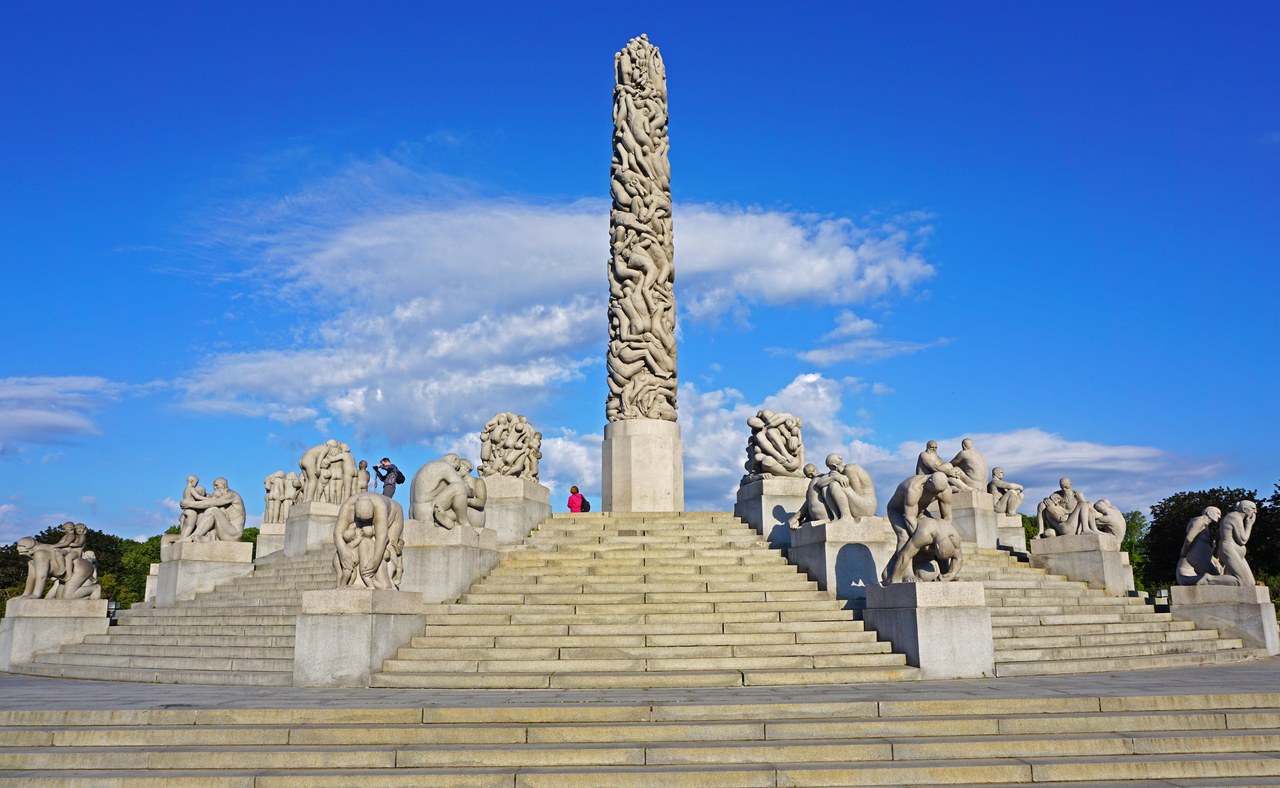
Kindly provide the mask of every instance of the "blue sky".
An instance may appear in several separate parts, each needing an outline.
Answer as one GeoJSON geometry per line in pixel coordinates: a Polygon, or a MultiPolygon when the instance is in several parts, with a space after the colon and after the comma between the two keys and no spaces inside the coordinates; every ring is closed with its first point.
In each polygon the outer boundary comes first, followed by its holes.
{"type": "Polygon", "coordinates": [[[6,275],[0,315],[9,342],[0,375],[0,540],[9,541],[70,517],[131,538],[170,526],[185,475],[226,476],[260,515],[262,478],[332,435],[371,460],[389,454],[409,471],[449,449],[475,454],[476,432],[498,410],[522,411],[545,433],[543,473],[559,502],[573,482],[597,497],[603,411],[608,177],[613,53],[643,31],[662,49],[669,77],[681,388],[689,508],[729,508],[744,454],[747,416],[766,404],[801,416],[810,460],[837,451],[864,464],[885,492],[910,472],[926,439],[952,454],[966,434],[1036,501],[1066,472],[1088,496],[1139,508],[1173,491],[1227,483],[1269,490],[1277,477],[1276,261],[1280,248],[1280,10],[1272,3],[971,3],[643,4],[646,14],[597,3],[461,7],[420,3],[84,4],[0,5],[0,262],[6,275]]]}

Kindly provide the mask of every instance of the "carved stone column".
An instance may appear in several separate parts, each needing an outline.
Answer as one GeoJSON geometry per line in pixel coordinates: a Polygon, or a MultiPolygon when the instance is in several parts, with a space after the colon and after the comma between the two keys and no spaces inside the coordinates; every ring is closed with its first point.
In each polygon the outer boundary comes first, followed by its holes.
{"type": "Polygon", "coordinates": [[[616,76],[611,190],[612,196],[609,318],[607,423],[602,448],[603,511],[681,511],[684,505],[682,447],[676,416],[677,381],[672,226],[665,67],[657,49],[642,35],[628,42],[615,58],[616,76]]]}

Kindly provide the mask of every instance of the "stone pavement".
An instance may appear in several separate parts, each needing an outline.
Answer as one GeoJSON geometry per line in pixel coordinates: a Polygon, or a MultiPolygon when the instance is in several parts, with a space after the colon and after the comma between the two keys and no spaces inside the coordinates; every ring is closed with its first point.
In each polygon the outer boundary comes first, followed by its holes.
{"type": "Polygon", "coordinates": [[[1102,697],[1280,692],[1280,656],[1231,664],[1118,673],[824,686],[710,688],[706,689],[568,690],[482,690],[330,689],[143,684],[42,678],[0,673],[0,710],[209,709],[477,708],[511,706],[632,705],[650,703],[725,704],[738,703],[800,703],[804,702],[1102,697]]]}

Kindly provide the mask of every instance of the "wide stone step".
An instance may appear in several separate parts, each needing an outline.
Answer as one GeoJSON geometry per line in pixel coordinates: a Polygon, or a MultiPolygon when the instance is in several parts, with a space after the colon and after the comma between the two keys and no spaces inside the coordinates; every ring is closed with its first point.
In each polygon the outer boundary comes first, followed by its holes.
{"type": "Polygon", "coordinates": [[[242,658],[222,657],[212,653],[202,657],[177,657],[118,654],[88,654],[60,651],[36,656],[34,661],[41,664],[58,665],[78,665],[166,670],[221,671],[292,671],[292,658],[277,659],[248,657],[242,658]]]}
{"type": "Polygon", "coordinates": [[[64,646],[61,650],[61,654],[135,656],[233,659],[240,660],[254,658],[292,661],[293,655],[292,643],[284,647],[274,647],[259,645],[186,645],[181,646],[137,643],[110,642],[106,643],[87,643],[64,646]]]}
{"type": "Polygon", "coordinates": [[[1042,637],[1031,635],[1019,637],[999,638],[993,640],[996,650],[1025,649],[1043,649],[1076,646],[1104,646],[1115,643],[1146,643],[1184,641],[1200,642],[1218,640],[1218,633],[1214,630],[1189,629],[1163,632],[1137,632],[1120,635],[1062,635],[1042,637]]]}
{"type": "Polygon", "coordinates": [[[110,628],[107,637],[129,637],[140,636],[174,638],[181,638],[205,636],[228,636],[232,637],[251,634],[257,636],[271,637],[294,636],[296,618],[286,623],[271,625],[243,625],[220,623],[166,624],[158,624],[138,622],[120,622],[119,626],[110,628]]]}
{"type": "Polygon", "coordinates": [[[292,670],[284,671],[254,671],[242,670],[230,672],[224,670],[208,671],[184,669],[160,669],[79,665],[35,662],[11,666],[12,672],[31,675],[89,680],[174,684],[268,686],[290,686],[292,682],[292,670]]]}
{"type": "Polygon", "coordinates": [[[1079,623],[1063,624],[1034,624],[1013,626],[993,625],[993,638],[1031,637],[1065,635],[1117,635],[1125,633],[1190,631],[1196,629],[1193,622],[1165,619],[1167,620],[1126,622],[1104,621],[1086,624],[1079,623]]]}
{"type": "Polygon", "coordinates": [[[1157,655],[1158,656],[1063,659],[1048,661],[1001,661],[998,654],[995,665],[996,675],[1001,677],[1014,676],[1051,675],[1173,668],[1240,661],[1254,658],[1261,655],[1247,649],[1228,649],[1215,651],[1157,655]]]}
{"type": "Polygon", "coordinates": [[[1126,643],[1110,643],[1105,645],[1046,648],[997,648],[995,654],[997,662],[1047,661],[1142,656],[1204,652],[1242,648],[1243,644],[1238,640],[1213,639],[1208,641],[1194,641],[1126,643]]]}
{"type": "Polygon", "coordinates": [[[684,670],[668,672],[504,673],[401,673],[385,672],[374,675],[371,680],[371,687],[487,689],[609,689],[710,688],[717,687],[831,685],[918,679],[918,668],[885,666],[840,668],[817,670],[684,670]]]}
{"type": "MultiPolygon", "coordinates": [[[[212,647],[225,646],[243,646],[272,648],[279,647],[292,649],[294,642],[294,635],[264,636],[256,633],[250,634],[224,635],[185,635],[180,642],[188,646],[212,647]]],[[[170,635],[150,635],[120,631],[114,629],[105,635],[91,635],[86,637],[84,645],[113,643],[124,646],[143,645],[166,646],[177,641],[170,635]]]]}

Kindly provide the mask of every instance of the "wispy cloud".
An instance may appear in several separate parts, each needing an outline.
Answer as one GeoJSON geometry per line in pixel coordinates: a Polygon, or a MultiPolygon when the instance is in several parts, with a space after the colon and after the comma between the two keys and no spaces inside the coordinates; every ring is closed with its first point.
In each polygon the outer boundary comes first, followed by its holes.
{"type": "Polygon", "coordinates": [[[0,378],[0,453],[9,452],[24,444],[58,444],[77,437],[99,434],[91,415],[99,407],[118,398],[126,387],[101,377],[80,376],[58,377],[16,377],[0,378]]]}

